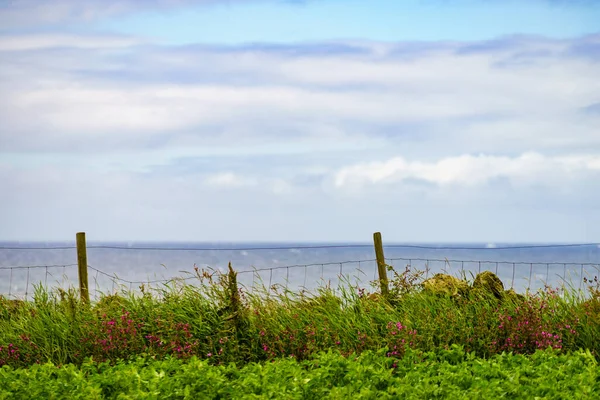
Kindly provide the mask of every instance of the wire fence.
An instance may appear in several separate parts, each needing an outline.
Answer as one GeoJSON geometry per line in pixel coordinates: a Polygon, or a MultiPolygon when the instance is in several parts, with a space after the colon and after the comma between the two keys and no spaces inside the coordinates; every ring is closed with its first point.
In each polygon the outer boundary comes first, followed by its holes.
{"type": "MultiPolygon", "coordinates": [[[[326,286],[334,287],[348,283],[355,285],[369,282],[364,270],[372,270],[372,282],[378,279],[375,259],[328,262],[308,264],[299,264],[237,271],[239,285],[247,292],[251,293],[260,292],[273,292],[277,287],[292,291],[309,291],[326,286]]],[[[206,270],[194,269],[190,271],[182,271],[176,276],[170,278],[160,279],[132,280],[121,278],[114,274],[110,274],[91,265],[87,267],[91,274],[91,281],[93,282],[90,286],[92,296],[96,298],[108,292],[113,293],[125,290],[131,292],[139,291],[143,284],[145,290],[160,289],[174,283],[199,284],[203,271],[224,273],[224,269],[206,270]]]]}
{"type": "Polygon", "coordinates": [[[63,287],[71,285],[71,282],[76,282],[76,270],[77,264],[64,264],[60,265],[39,265],[17,266],[0,266],[0,295],[4,295],[9,298],[20,299],[20,298],[27,299],[33,294],[34,286],[43,284],[43,287],[63,287]],[[48,283],[50,279],[50,286],[48,283]]]}
{"type": "MultiPolygon", "coordinates": [[[[472,281],[477,274],[486,271],[494,272],[502,281],[506,289],[511,288],[518,292],[533,291],[549,286],[558,287],[566,286],[576,290],[585,290],[585,278],[592,280],[596,276],[600,276],[600,265],[591,263],[540,262],[442,259],[428,258],[386,258],[386,262],[399,274],[406,269],[423,272],[422,280],[427,279],[438,273],[445,273],[472,281]]],[[[239,286],[249,293],[271,293],[279,288],[294,292],[310,292],[323,287],[335,288],[352,286],[364,288],[375,287],[378,281],[377,259],[363,259],[345,261],[287,265],[283,266],[237,270],[239,286]]],[[[34,285],[40,285],[48,289],[57,288],[67,289],[77,284],[77,263],[63,265],[45,265],[0,267],[0,294],[10,299],[31,299],[34,292],[34,285]],[[8,275],[6,280],[2,275],[8,275]]],[[[162,289],[173,284],[185,284],[196,285],[200,283],[201,269],[181,270],[173,277],[156,279],[140,274],[138,278],[130,279],[120,277],[117,272],[109,272],[88,264],[90,294],[95,301],[103,295],[127,291],[133,293],[140,292],[142,285],[146,290],[162,289]]],[[[224,269],[218,268],[210,271],[225,273],[224,269]]],[[[388,272],[390,281],[394,279],[392,272],[388,272]]]]}
{"type": "MultiPolygon", "coordinates": [[[[95,257],[88,269],[90,294],[97,299],[103,294],[126,290],[133,292],[139,291],[142,285],[146,288],[157,288],[177,282],[195,285],[199,282],[197,266],[202,269],[218,266],[215,271],[225,272],[223,268],[228,261],[232,261],[241,287],[248,292],[265,291],[270,292],[280,287],[293,292],[311,291],[323,286],[336,287],[347,285],[364,287],[373,286],[378,279],[377,259],[363,256],[373,254],[373,244],[326,244],[295,246],[273,245],[238,246],[208,245],[184,245],[168,246],[95,244],[86,247],[95,257]],[[188,265],[176,271],[161,264],[166,270],[152,271],[144,265],[156,263],[156,252],[165,252],[163,259],[170,260],[169,264],[188,265]],[[358,255],[362,257],[341,261],[334,260],[344,254],[358,255]],[[279,265],[279,260],[271,258],[274,254],[285,254],[283,265],[279,265]],[[249,262],[247,256],[250,251],[258,255],[249,262]],[[308,256],[321,262],[305,262],[308,256]],[[100,256],[107,250],[112,257],[100,256]],[[191,261],[199,259],[205,263],[199,264],[191,261]],[[163,273],[169,273],[170,277],[165,278],[163,273]],[[296,259],[302,262],[293,263],[296,259]]],[[[599,262],[555,261],[547,259],[568,252],[587,254],[587,259],[600,260],[600,243],[577,244],[497,246],[447,246],[392,244],[383,247],[393,255],[384,261],[400,273],[407,267],[424,272],[423,280],[441,272],[468,279],[483,271],[490,271],[498,275],[506,287],[521,292],[540,289],[546,285],[557,287],[565,285],[576,290],[585,289],[585,281],[599,275],[599,262]],[[539,249],[549,256],[538,256],[534,261],[525,261],[514,258],[518,251],[534,251],[539,249]],[[423,257],[396,256],[411,251],[428,255],[423,257]],[[440,252],[458,254],[462,257],[445,258],[437,256],[440,252]],[[474,257],[482,252],[493,253],[497,258],[474,257]],[[500,255],[512,254],[501,259],[500,255]]],[[[72,260],[77,245],[0,245],[0,263],[15,260],[24,261],[18,266],[0,266],[0,295],[14,299],[31,299],[35,284],[48,288],[68,288],[78,284],[78,263],[63,263],[63,259],[72,260]],[[40,252],[48,256],[49,264],[26,265],[29,260],[38,260],[40,252]]]]}
{"type": "Polygon", "coordinates": [[[505,287],[521,292],[540,289],[546,286],[561,287],[565,286],[577,290],[583,290],[586,278],[591,280],[600,275],[600,263],[547,262],[515,261],[473,260],[438,259],[426,258],[390,258],[386,261],[394,267],[402,264],[410,268],[425,271],[425,279],[429,278],[431,271],[446,273],[454,276],[473,279],[476,274],[486,271],[493,272],[501,279],[505,287]]]}

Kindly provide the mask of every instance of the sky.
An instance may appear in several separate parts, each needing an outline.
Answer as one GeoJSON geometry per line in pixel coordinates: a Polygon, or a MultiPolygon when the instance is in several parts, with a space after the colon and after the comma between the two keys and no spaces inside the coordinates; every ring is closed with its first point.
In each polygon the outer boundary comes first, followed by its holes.
{"type": "Polygon", "coordinates": [[[600,242],[600,2],[581,0],[142,0],[0,0],[0,240],[73,240],[76,232],[86,231],[88,240],[250,242],[369,242],[374,231],[381,231],[385,242],[503,243],[600,242]]]}

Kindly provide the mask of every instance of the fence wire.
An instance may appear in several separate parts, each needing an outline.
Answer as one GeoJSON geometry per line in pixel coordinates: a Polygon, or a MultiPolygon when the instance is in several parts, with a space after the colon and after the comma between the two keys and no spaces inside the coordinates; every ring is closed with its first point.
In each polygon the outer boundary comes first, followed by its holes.
{"type": "MultiPolygon", "coordinates": [[[[495,273],[502,281],[506,289],[511,288],[519,292],[534,291],[547,285],[555,287],[566,286],[576,290],[583,290],[586,277],[591,280],[600,274],[599,264],[593,263],[510,261],[466,259],[390,257],[384,260],[398,273],[402,273],[406,267],[424,272],[423,279],[428,279],[436,273],[446,273],[462,278],[473,279],[478,272],[489,271],[495,273]]],[[[247,269],[237,271],[239,285],[247,292],[271,292],[280,289],[296,292],[311,291],[324,287],[334,288],[343,285],[358,286],[364,288],[377,286],[378,274],[376,259],[359,259],[334,262],[311,263],[247,269]]],[[[14,299],[28,299],[32,294],[32,285],[39,284],[46,288],[73,286],[78,284],[76,264],[52,264],[50,265],[34,265],[0,266],[0,294],[14,299]]],[[[142,286],[147,289],[162,287],[174,283],[199,284],[200,269],[196,268],[189,271],[179,271],[177,276],[166,278],[140,279],[141,273],[130,271],[128,276],[120,277],[117,273],[88,265],[88,284],[92,297],[97,298],[104,294],[126,290],[136,293],[142,286]]],[[[394,280],[393,272],[389,271],[387,279],[394,280]]],[[[221,269],[209,270],[224,273],[221,269]]]]}
{"type": "Polygon", "coordinates": [[[594,263],[550,262],[510,261],[441,259],[427,258],[387,258],[386,262],[394,267],[401,263],[406,266],[425,272],[425,280],[430,276],[431,271],[446,273],[460,277],[474,278],[474,274],[489,271],[497,275],[502,281],[505,287],[520,291],[528,291],[540,289],[546,286],[566,286],[572,289],[582,290],[585,278],[592,279],[600,274],[600,264],[594,263]]]}
{"type": "Polygon", "coordinates": [[[60,287],[67,285],[74,281],[69,275],[74,275],[76,278],[76,273],[73,269],[78,264],[52,264],[54,265],[8,266],[0,266],[0,295],[4,295],[9,299],[28,299],[32,293],[34,284],[43,284],[43,287],[48,288],[48,282],[49,278],[55,280],[52,285],[60,287]],[[62,278],[62,282],[57,280],[56,269],[62,278]],[[4,275],[8,274],[8,280],[4,275]]]}
{"type": "MultiPolygon", "coordinates": [[[[253,251],[276,250],[330,249],[373,248],[373,244],[324,244],[322,245],[277,246],[256,246],[234,247],[175,247],[104,245],[88,245],[86,249],[136,250],[134,251],[253,251]]],[[[396,249],[444,250],[447,251],[458,250],[481,251],[492,251],[534,249],[566,248],[589,247],[600,247],[600,243],[572,243],[570,244],[540,244],[508,246],[444,246],[409,244],[386,244],[383,248],[396,249]]],[[[0,246],[0,250],[75,250],[77,246],[71,245],[66,246],[0,246]]]]}

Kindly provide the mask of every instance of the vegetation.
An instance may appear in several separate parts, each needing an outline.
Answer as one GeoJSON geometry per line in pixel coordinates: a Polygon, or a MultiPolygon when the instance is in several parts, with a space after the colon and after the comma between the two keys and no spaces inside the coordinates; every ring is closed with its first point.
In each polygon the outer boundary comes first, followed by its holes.
{"type": "Polygon", "coordinates": [[[33,302],[0,299],[0,398],[18,398],[18,393],[51,398],[47,392],[90,398],[129,393],[133,396],[185,398],[208,389],[209,398],[227,398],[232,393],[270,397],[268,393],[285,393],[288,398],[314,398],[319,395],[334,398],[408,395],[417,386],[431,397],[455,396],[455,390],[466,390],[464,397],[503,393],[514,397],[518,387],[520,396],[561,397],[550,387],[578,388],[575,394],[583,396],[599,383],[596,359],[600,358],[600,286],[597,278],[586,283],[590,292],[585,296],[572,290],[546,288],[536,293],[517,294],[504,288],[495,275],[486,271],[474,278],[473,283],[439,274],[425,281],[422,273],[407,269],[401,273],[392,271],[389,297],[347,285],[336,290],[325,286],[315,293],[293,293],[277,286],[252,295],[238,288],[234,271],[222,275],[196,270],[198,285],[176,282],[156,290],[141,286],[141,294],[123,293],[106,295],[91,305],[80,301],[75,290],[49,292],[37,286],[33,302]]]}
{"type": "Polygon", "coordinates": [[[160,360],[139,359],[126,363],[120,362],[113,366],[107,363],[99,364],[88,360],[78,367],[73,364],[59,368],[51,364],[37,365],[27,369],[15,370],[9,367],[0,368],[0,399],[60,398],[81,399],[117,398],[176,399],[284,398],[289,399],[382,399],[405,398],[409,399],[436,398],[469,399],[492,398],[534,399],[592,398],[600,392],[600,371],[594,358],[590,353],[581,351],[570,354],[559,354],[554,350],[537,351],[532,357],[509,354],[497,355],[485,361],[465,352],[461,346],[454,345],[450,349],[423,353],[409,349],[401,360],[388,357],[384,351],[374,352],[369,351],[345,357],[336,351],[321,352],[309,360],[299,362],[290,358],[283,358],[270,363],[250,363],[240,369],[233,365],[211,366],[208,360],[201,360],[195,357],[185,361],[175,358],[160,360]]]}
{"type": "Polygon", "coordinates": [[[233,270],[227,275],[216,275],[197,270],[199,284],[194,286],[176,282],[157,291],[142,287],[142,295],[135,296],[131,293],[107,295],[91,306],[80,302],[75,291],[48,292],[37,286],[33,302],[0,301],[0,365],[20,367],[49,362],[59,365],[81,364],[90,357],[97,362],[115,362],[141,356],[159,359],[169,356],[185,359],[195,356],[215,365],[233,362],[239,365],[281,358],[308,359],[319,352],[334,349],[345,355],[386,348],[390,357],[401,358],[407,349],[430,351],[449,348],[455,344],[463,346],[466,352],[485,358],[504,352],[527,354],[550,347],[560,351],[586,349],[597,358],[600,354],[600,296],[597,279],[588,283],[591,295],[584,298],[572,291],[546,290],[521,296],[502,289],[489,271],[480,275],[471,286],[459,281],[455,289],[439,274],[424,282],[421,273],[408,269],[400,273],[393,272],[389,299],[348,285],[338,291],[325,287],[313,294],[288,292],[277,286],[274,291],[250,294],[238,289],[233,270]]]}

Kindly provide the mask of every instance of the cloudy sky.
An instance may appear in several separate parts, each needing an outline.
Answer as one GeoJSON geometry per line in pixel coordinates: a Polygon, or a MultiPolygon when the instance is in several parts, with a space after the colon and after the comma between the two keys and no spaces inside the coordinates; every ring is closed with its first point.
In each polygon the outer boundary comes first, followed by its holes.
{"type": "Polygon", "coordinates": [[[600,2],[577,0],[69,0],[0,0],[0,240],[72,240],[76,231],[87,231],[89,240],[284,241],[368,241],[374,231],[382,231],[385,242],[600,242],[600,2]]]}

